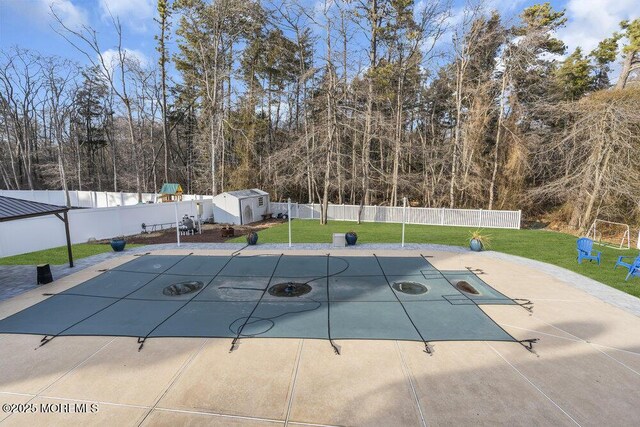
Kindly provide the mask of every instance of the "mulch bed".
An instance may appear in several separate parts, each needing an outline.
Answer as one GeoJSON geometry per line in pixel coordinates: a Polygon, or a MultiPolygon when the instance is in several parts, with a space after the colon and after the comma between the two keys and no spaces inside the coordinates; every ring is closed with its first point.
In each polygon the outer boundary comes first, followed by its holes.
{"type": "MultiPolygon", "coordinates": [[[[285,222],[284,220],[276,219],[272,219],[243,226],[233,226],[234,230],[234,237],[222,237],[221,232],[222,224],[203,224],[202,230],[202,234],[186,235],[180,235],[181,242],[192,243],[221,243],[240,236],[245,236],[253,231],[257,232],[285,222]]],[[[141,234],[126,237],[127,243],[136,244],[151,244],[176,243],[176,232],[175,228],[171,228],[151,233],[141,234]]]]}

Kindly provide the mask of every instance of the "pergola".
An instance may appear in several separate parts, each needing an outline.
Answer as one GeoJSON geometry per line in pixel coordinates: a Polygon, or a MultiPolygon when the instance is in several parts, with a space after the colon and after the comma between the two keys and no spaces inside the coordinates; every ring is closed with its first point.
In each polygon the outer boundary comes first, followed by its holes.
{"type": "Polygon", "coordinates": [[[37,202],[33,201],[0,196],[0,222],[4,222],[30,218],[49,215],[54,215],[64,223],[66,236],[69,263],[69,267],[73,267],[73,260],[69,228],[68,213],[69,207],[60,206],[37,202]]]}

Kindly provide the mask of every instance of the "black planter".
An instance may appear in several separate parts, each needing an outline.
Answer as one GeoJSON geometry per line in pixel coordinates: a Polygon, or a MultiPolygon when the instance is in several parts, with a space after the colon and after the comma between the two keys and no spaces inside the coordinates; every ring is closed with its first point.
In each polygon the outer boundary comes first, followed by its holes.
{"type": "Polygon", "coordinates": [[[252,232],[248,234],[246,238],[249,245],[253,245],[257,244],[258,239],[258,235],[256,232],[252,232]]]}
{"type": "Polygon", "coordinates": [[[37,265],[37,284],[40,285],[49,283],[53,281],[52,275],[50,267],[50,264],[40,264],[42,265],[37,265]]]}
{"type": "Polygon", "coordinates": [[[356,244],[357,238],[357,234],[349,232],[345,234],[345,238],[347,245],[352,246],[356,244]]]}
{"type": "Polygon", "coordinates": [[[123,239],[113,239],[109,242],[112,248],[115,252],[119,252],[124,250],[126,243],[127,242],[123,239]]]}

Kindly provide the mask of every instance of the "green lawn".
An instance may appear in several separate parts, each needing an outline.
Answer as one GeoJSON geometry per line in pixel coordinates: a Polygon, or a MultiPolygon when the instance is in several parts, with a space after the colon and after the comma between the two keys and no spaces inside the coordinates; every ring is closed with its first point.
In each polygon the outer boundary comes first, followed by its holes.
{"type": "MultiPolygon", "coordinates": [[[[47,263],[56,265],[60,264],[64,264],[68,262],[67,249],[66,245],[61,247],[53,248],[24,254],[0,258],[0,265],[35,265],[47,263]]],[[[110,244],[87,243],[72,245],[73,256],[74,260],[106,252],[112,251],[110,244]]],[[[136,247],[142,245],[127,244],[127,248],[136,247]]]]}
{"type": "MultiPolygon", "coordinates": [[[[579,266],[576,261],[576,237],[562,233],[540,230],[522,230],[484,229],[483,233],[491,236],[492,240],[490,249],[497,251],[542,261],[566,268],[640,298],[640,278],[632,278],[625,282],[626,269],[620,268],[612,270],[618,255],[638,255],[638,250],[620,250],[594,245],[594,249],[603,252],[601,266],[594,263],[584,262],[579,266]]],[[[359,243],[400,243],[401,235],[401,224],[364,223],[359,225],[353,222],[333,221],[323,227],[318,221],[306,220],[295,220],[291,222],[293,243],[330,243],[334,232],[356,231],[359,243]]],[[[406,243],[430,243],[461,246],[467,246],[470,232],[476,228],[406,225],[406,243]]],[[[288,243],[287,223],[259,231],[259,243],[288,243]]],[[[231,240],[235,242],[244,242],[244,236],[231,240]]]]}

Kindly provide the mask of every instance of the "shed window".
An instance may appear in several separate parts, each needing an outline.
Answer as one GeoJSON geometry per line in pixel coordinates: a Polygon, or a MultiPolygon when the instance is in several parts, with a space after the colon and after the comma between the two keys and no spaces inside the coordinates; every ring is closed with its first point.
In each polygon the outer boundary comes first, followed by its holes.
{"type": "Polygon", "coordinates": [[[264,199],[263,197],[259,197],[258,200],[258,206],[263,206],[264,204],[264,199]]]}

